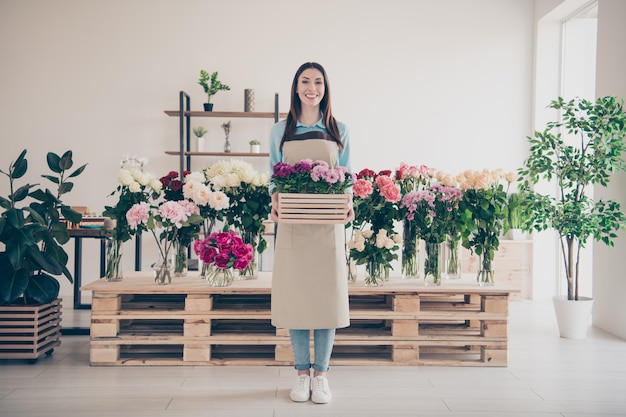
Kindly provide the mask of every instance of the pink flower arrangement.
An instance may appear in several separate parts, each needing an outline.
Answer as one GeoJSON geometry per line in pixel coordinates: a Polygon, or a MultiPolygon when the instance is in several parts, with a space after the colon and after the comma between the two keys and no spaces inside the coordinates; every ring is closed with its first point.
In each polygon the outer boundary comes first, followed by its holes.
{"type": "Polygon", "coordinates": [[[347,168],[342,166],[336,166],[332,168],[323,160],[314,161],[310,159],[304,159],[292,165],[287,163],[282,162],[276,163],[273,169],[272,180],[278,192],[287,193],[337,194],[345,192],[355,181],[355,176],[349,172],[347,168]]]}
{"type": "Polygon", "coordinates": [[[404,194],[411,191],[418,191],[419,186],[425,186],[430,184],[432,179],[436,174],[437,170],[424,165],[417,166],[413,165],[409,165],[403,162],[402,162],[396,170],[396,180],[399,184],[404,194]]]}
{"type": "Polygon", "coordinates": [[[401,199],[400,187],[395,183],[392,171],[388,170],[382,170],[377,173],[370,169],[365,168],[356,175],[356,180],[353,186],[355,218],[353,224],[354,228],[361,229],[367,224],[371,225],[372,231],[377,232],[381,229],[387,230],[387,232],[392,233],[394,229],[393,221],[398,217],[398,211],[397,204],[401,199]]]}
{"type": "Polygon", "coordinates": [[[435,242],[440,243],[445,241],[447,235],[451,233],[455,224],[459,206],[462,196],[461,190],[454,187],[450,187],[437,183],[422,191],[413,191],[404,195],[399,208],[403,210],[407,213],[406,219],[410,221],[415,221],[421,238],[429,242],[435,242]]]}
{"type": "Polygon", "coordinates": [[[253,248],[251,244],[244,243],[240,236],[232,230],[225,232],[214,232],[204,239],[197,239],[194,243],[194,251],[205,264],[213,264],[218,268],[233,268],[241,271],[247,268],[253,257],[253,248]]]}

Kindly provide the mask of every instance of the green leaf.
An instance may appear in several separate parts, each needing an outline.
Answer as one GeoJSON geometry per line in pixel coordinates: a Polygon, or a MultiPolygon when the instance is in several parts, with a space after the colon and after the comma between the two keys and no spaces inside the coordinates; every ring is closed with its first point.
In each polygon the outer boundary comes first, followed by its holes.
{"type": "Polygon", "coordinates": [[[60,165],[60,157],[54,153],[50,152],[47,155],[47,163],[50,170],[56,173],[60,174],[63,170],[60,165]]]}

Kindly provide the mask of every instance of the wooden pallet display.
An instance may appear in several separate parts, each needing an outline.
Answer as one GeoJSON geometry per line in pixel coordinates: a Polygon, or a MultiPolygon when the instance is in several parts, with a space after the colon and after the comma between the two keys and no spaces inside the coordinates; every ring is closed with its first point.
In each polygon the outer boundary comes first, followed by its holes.
{"type": "Polygon", "coordinates": [[[61,330],[62,300],[59,298],[48,304],[40,305],[8,305],[0,306],[0,359],[25,359],[35,361],[41,356],[52,353],[55,347],[60,345],[61,330]]]}
{"type": "MultiPolygon", "coordinates": [[[[259,280],[235,282],[230,288],[212,288],[195,276],[177,279],[181,283],[156,287],[149,277],[137,279],[138,285],[132,285],[133,277],[121,283],[96,282],[84,288],[94,291],[91,328],[91,364],[102,366],[133,365],[293,365],[293,358],[287,329],[275,329],[271,324],[270,300],[271,274],[262,272],[259,280]]],[[[506,366],[509,290],[462,285],[447,289],[426,287],[416,281],[396,279],[378,288],[350,285],[351,326],[337,331],[331,365],[432,365],[455,366],[506,366]]]]}
{"type": "Polygon", "coordinates": [[[345,224],[347,221],[347,215],[351,198],[350,194],[315,194],[279,193],[277,209],[279,222],[284,223],[327,224],[345,224]]]}

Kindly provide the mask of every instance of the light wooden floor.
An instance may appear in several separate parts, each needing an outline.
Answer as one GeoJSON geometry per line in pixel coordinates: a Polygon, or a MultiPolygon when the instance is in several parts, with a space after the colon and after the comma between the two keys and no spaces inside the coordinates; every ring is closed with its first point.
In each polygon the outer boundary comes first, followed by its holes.
{"type": "MultiPolygon", "coordinates": [[[[41,358],[35,365],[19,361],[0,361],[0,417],[96,417],[117,416],[148,417],[178,416],[273,417],[311,416],[344,417],[418,416],[509,417],[585,417],[626,416],[626,341],[592,328],[586,340],[567,340],[558,337],[551,302],[512,302],[509,353],[509,366],[505,368],[391,367],[334,367],[328,375],[334,397],[330,404],[292,403],[288,395],[295,373],[290,367],[90,367],[87,336],[62,336],[62,344],[51,357],[41,358]]],[[[64,325],[71,327],[89,322],[89,310],[75,311],[70,309],[62,314],[64,325]]]]}

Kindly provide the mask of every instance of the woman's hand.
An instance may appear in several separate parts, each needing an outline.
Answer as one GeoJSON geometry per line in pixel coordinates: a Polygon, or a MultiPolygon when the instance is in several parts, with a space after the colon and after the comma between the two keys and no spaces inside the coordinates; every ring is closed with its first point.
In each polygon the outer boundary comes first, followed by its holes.
{"type": "Polygon", "coordinates": [[[278,194],[279,193],[275,192],[271,195],[271,210],[270,217],[273,222],[278,223],[278,214],[277,210],[278,204],[278,194]]]}

